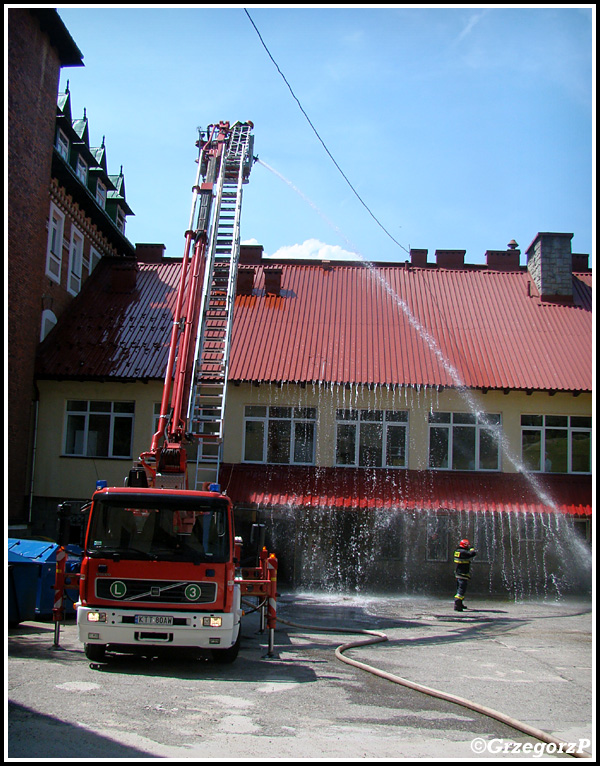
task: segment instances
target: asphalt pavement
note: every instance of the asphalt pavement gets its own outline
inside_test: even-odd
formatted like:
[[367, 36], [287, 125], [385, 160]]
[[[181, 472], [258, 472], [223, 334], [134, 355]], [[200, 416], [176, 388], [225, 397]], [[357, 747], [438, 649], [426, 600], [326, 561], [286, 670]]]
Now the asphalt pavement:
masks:
[[[260, 630], [257, 612], [244, 617], [242, 649], [236, 662], [228, 667], [181, 655], [151, 659], [117, 654], [101, 665], [86, 660], [72, 620], [62, 625], [59, 648], [53, 645], [54, 628], [50, 622], [33, 621], [8, 629], [8, 721], [5, 760], [147, 760], [151, 758], [205, 761], [244, 761], [477, 760], [549, 759], [594, 756], [593, 607], [589, 598], [518, 602], [472, 596], [466, 612], [454, 613], [450, 598], [284, 593], [278, 601], [278, 622], [273, 656], [267, 656], [268, 637]], [[471, 708], [420, 691], [421, 686], [475, 703]], [[336, 648], [358, 642], [340, 654], [368, 667], [354, 667], [336, 656]], [[518, 723], [549, 735], [546, 742], [522, 731]], [[497, 720], [485, 711], [498, 711], [516, 725]]]

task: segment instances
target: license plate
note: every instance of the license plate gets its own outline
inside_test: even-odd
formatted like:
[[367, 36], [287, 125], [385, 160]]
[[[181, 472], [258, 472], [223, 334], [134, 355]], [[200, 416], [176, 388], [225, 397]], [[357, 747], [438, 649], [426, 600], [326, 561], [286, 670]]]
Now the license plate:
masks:
[[173, 616], [155, 615], [135, 615], [135, 623], [139, 625], [168, 626], [173, 626]]

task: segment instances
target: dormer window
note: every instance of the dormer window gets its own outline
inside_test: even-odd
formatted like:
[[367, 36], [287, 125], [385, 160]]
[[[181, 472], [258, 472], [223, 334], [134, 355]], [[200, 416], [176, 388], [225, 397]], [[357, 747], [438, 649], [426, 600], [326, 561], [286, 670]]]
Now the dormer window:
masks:
[[55, 145], [57, 150], [64, 160], [68, 162], [69, 158], [69, 141], [65, 133], [59, 128], [57, 131], [56, 141]]
[[99, 180], [98, 180], [96, 188], [96, 200], [102, 209], [105, 209], [107, 194], [107, 190], [105, 185]]
[[116, 213], [116, 223], [117, 227], [121, 233], [125, 234], [125, 228], [126, 218], [125, 214], [121, 208], [117, 206]]
[[76, 175], [85, 186], [87, 184], [88, 168], [87, 164], [80, 154], [77, 156], [76, 171]]

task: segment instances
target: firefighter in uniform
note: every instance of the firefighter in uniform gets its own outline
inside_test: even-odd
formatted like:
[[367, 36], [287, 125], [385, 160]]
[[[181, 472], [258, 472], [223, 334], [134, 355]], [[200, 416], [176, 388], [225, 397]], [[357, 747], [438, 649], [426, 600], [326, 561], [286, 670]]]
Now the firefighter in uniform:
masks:
[[457, 586], [457, 590], [454, 599], [454, 609], [457, 611], [462, 611], [466, 608], [464, 604], [464, 599], [470, 577], [470, 571], [471, 559], [477, 555], [475, 549], [471, 547], [469, 540], [463, 538], [459, 543], [454, 553], [454, 562], [456, 566], [455, 574]]

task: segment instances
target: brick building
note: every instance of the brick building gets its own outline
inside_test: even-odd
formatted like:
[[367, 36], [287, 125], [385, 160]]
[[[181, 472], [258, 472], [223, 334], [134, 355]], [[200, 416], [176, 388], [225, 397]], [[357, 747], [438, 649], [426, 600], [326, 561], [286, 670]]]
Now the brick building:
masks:
[[16, 529], [25, 527], [29, 518], [32, 448], [37, 415], [37, 391], [34, 381], [34, 361], [39, 342], [50, 330], [102, 256], [134, 257], [134, 249], [124, 236], [124, 218], [132, 213], [125, 200], [122, 173], [111, 177], [107, 172], [105, 147], [90, 148], [86, 116], [73, 122], [69, 92], [58, 94], [61, 68], [83, 65], [83, 56], [54, 8], [11, 8], [8, 12], [8, 344], [8, 481], [7, 503], [9, 524]]

